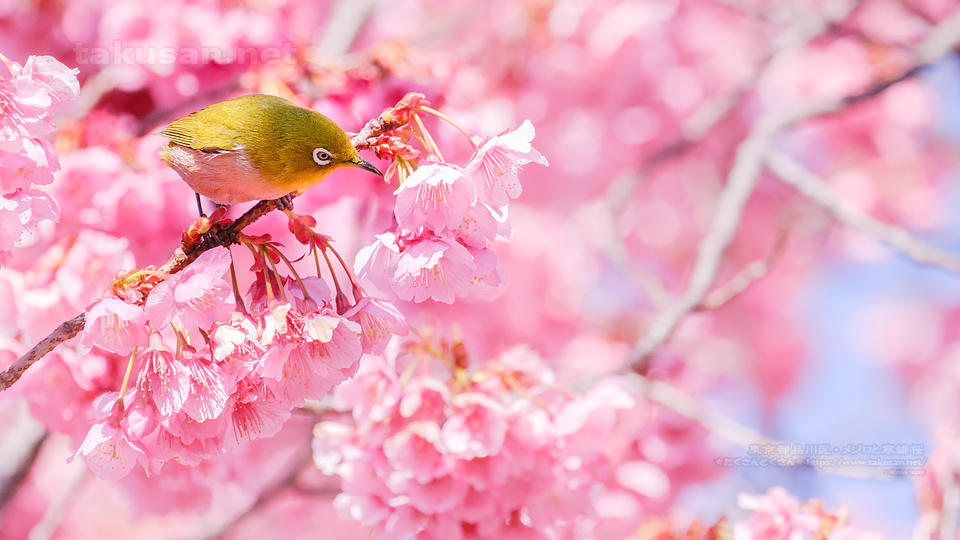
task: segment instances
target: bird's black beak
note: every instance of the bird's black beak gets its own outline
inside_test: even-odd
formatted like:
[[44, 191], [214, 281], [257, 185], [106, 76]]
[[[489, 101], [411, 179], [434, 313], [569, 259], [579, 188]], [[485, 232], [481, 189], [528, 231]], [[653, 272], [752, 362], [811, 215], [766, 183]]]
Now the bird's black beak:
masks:
[[377, 175], [383, 177], [383, 173], [380, 171], [373, 165], [365, 160], [357, 154], [349, 161], [353, 165], [368, 171]]

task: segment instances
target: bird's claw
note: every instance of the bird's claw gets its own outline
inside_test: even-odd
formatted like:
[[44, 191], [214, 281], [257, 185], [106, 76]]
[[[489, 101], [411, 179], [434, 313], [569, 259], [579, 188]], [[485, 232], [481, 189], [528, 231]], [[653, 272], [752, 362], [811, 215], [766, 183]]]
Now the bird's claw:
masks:
[[296, 195], [295, 193], [290, 193], [277, 199], [281, 207], [286, 210], [291, 211], [293, 210], [293, 200]]

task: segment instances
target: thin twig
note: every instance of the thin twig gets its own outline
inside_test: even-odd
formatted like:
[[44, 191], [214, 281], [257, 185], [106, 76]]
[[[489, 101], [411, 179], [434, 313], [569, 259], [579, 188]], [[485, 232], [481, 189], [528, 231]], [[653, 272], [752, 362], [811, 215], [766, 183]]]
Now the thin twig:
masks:
[[709, 293], [701, 304], [695, 310], [714, 310], [723, 306], [744, 292], [754, 283], [765, 276], [774, 262], [782, 251], [786, 241], [788, 228], [784, 225], [779, 231], [773, 246], [763, 259], [754, 261], [741, 270], [736, 276], [724, 285]]
[[823, 181], [784, 153], [770, 150], [766, 157], [766, 165], [783, 181], [795, 187], [798, 191], [824, 209], [837, 219], [872, 236], [902, 252], [918, 262], [937, 266], [951, 271], [960, 272], [960, 256], [945, 251], [925, 244], [902, 228], [885, 223], [846, 204], [833, 194]]
[[370, 119], [360, 132], [351, 138], [352, 145], [358, 150], [365, 150], [375, 144], [380, 135], [387, 131], [393, 130], [400, 125], [395, 121], [387, 121], [380, 118]]
[[650, 326], [647, 333], [635, 346], [630, 356], [633, 368], [642, 374], [646, 369], [646, 364], [650, 354], [668, 339], [684, 317], [704, 301], [705, 296], [715, 281], [724, 252], [736, 233], [744, 207], [760, 175], [763, 156], [770, 141], [777, 133], [793, 121], [793, 115], [772, 115], [758, 121], [748, 137], [740, 144], [725, 188], [719, 198], [712, 223], [707, 236], [701, 241], [692, 273], [687, 288], [680, 297], [659, 313]]
[[[158, 271], [167, 274], [173, 274], [180, 271], [192, 262], [204, 252], [217, 246], [225, 246], [236, 242], [240, 231], [267, 213], [280, 207], [280, 203], [274, 199], [260, 202], [239, 218], [217, 233], [213, 241], [198, 243], [185, 249], [184, 246], [177, 248], [172, 256]], [[85, 327], [86, 311], [61, 324], [45, 338], [2, 372], [0, 372], [0, 391], [5, 390], [17, 382], [26, 370], [61, 343], [78, 335]]]

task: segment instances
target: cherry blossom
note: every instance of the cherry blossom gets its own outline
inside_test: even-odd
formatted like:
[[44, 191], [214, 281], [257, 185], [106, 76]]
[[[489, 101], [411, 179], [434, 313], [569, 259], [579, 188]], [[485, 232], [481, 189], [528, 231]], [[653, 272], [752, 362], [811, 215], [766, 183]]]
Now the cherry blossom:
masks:
[[200, 332], [209, 330], [215, 323], [229, 318], [235, 303], [231, 287], [221, 278], [229, 267], [230, 259], [229, 251], [222, 247], [205, 252], [182, 273], [167, 280], [156, 286], [149, 296], [144, 309], [153, 328], [160, 329], [174, 319], [195, 343], [200, 339]]
[[344, 314], [344, 317], [360, 324], [361, 329], [360, 333], [363, 352], [370, 354], [382, 354], [392, 336], [406, 336], [408, 327], [401, 313], [391, 304], [375, 298], [365, 296], [360, 298], [354, 306]]
[[123, 355], [129, 354], [136, 348], [147, 344], [148, 333], [146, 313], [142, 307], [134, 304], [129, 304], [119, 299], [112, 297], [106, 297], [96, 302], [88, 311], [88, 320], [81, 338], [81, 343], [88, 349], [95, 345], [105, 350]]
[[[561, 396], [534, 379], [506, 384], [517, 374], [498, 358], [486, 364], [483, 372], [446, 374], [421, 375], [400, 388], [403, 397], [374, 418], [354, 409], [355, 426], [323, 421], [315, 428], [314, 455], [318, 468], [341, 477], [343, 490], [334, 503], [345, 514], [369, 524], [391, 537], [456, 537], [499, 538], [506, 534], [541, 535], [571, 531], [579, 520], [591, 518], [591, 492], [601, 489], [594, 475], [607, 464], [602, 442], [611, 426], [593, 433], [600, 438], [593, 446], [571, 446], [553, 415], [581, 398]], [[368, 384], [367, 391], [384, 383], [379, 370], [368, 370], [334, 391], [335, 402], [347, 411], [364, 396], [356, 391]], [[607, 386], [604, 393], [616, 401], [615, 408], [630, 409], [634, 400], [622, 390]], [[451, 394], [449, 385], [458, 386], [466, 381], [467, 387]], [[378, 369], [391, 369], [382, 363]]]
[[0, 196], [0, 258], [22, 242], [26, 233], [35, 229], [38, 224], [45, 221], [55, 221], [60, 217], [57, 203], [45, 193], [31, 187], [35, 185], [45, 185], [53, 182], [53, 173], [61, 168], [52, 144], [38, 137], [55, 131], [53, 119], [55, 113], [72, 110], [78, 105], [79, 93], [77, 70], [68, 68], [54, 58], [47, 56], [30, 56], [23, 66], [0, 55], [7, 76], [0, 70]]
[[487, 139], [479, 147], [464, 170], [474, 177], [484, 200], [498, 206], [506, 206], [510, 199], [516, 199], [521, 193], [518, 171], [524, 165], [529, 163], [548, 164], [546, 158], [531, 146], [536, 131], [530, 121], [526, 119], [517, 130]]
[[466, 212], [476, 203], [475, 187], [461, 168], [447, 164], [430, 164], [418, 168], [396, 191], [397, 198], [395, 211], [400, 228], [415, 230], [425, 227], [437, 234], [458, 227], [464, 221]]

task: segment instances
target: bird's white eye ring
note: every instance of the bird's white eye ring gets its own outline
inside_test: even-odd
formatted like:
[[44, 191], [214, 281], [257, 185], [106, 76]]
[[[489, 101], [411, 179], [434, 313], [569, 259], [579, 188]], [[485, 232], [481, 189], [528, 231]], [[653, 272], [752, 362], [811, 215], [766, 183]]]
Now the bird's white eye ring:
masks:
[[313, 152], [313, 159], [317, 164], [322, 166], [330, 163], [332, 159], [332, 155], [326, 149], [320, 148], [316, 148]]

